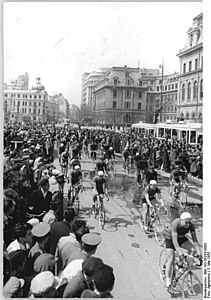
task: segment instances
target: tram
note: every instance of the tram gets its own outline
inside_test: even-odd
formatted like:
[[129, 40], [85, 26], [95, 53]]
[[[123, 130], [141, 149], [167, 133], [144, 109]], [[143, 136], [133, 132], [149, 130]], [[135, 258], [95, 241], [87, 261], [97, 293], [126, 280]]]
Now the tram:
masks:
[[203, 138], [203, 125], [200, 123], [186, 123], [182, 122], [174, 123], [161, 123], [153, 124], [138, 122], [140, 123], [132, 124], [132, 128], [136, 129], [138, 133], [142, 134], [147, 135], [151, 134], [159, 139], [163, 139], [174, 140], [174, 139], [181, 140], [185, 140], [188, 144], [193, 145], [195, 145], [202, 144]]

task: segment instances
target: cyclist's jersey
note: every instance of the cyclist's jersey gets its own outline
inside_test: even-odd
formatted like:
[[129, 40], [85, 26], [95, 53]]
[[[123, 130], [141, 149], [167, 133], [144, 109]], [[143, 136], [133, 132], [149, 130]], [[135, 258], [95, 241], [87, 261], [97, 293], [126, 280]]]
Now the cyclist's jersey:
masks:
[[79, 169], [79, 171], [72, 170], [70, 174], [71, 176], [71, 184], [74, 185], [79, 183], [80, 179], [82, 179], [82, 173]]
[[142, 194], [142, 198], [145, 198], [146, 193], [150, 194], [149, 195], [149, 199], [151, 200], [154, 199], [155, 194], [159, 194], [161, 192], [159, 188], [157, 186], [156, 189], [154, 189], [150, 188], [150, 185], [147, 185]]
[[130, 155], [129, 151], [127, 150], [125, 151], [123, 151], [122, 154], [125, 159], [127, 159]]
[[172, 239], [172, 235], [175, 234], [180, 238], [184, 237], [188, 232], [193, 233], [195, 233], [195, 225], [194, 227], [193, 223], [190, 223], [188, 228], [182, 226], [180, 218], [176, 218], [172, 223], [171, 226], [165, 228], [163, 232], [164, 235], [166, 239]]
[[114, 158], [115, 160], [115, 155], [113, 150], [107, 150], [105, 154], [105, 158], [109, 159]]
[[96, 167], [97, 171], [104, 171], [105, 170], [106, 171], [107, 170], [107, 166], [105, 162], [97, 162]]
[[181, 170], [176, 169], [174, 170], [173, 170], [170, 177], [172, 178], [170, 179], [174, 179], [178, 184], [180, 182], [180, 178], [183, 178], [183, 172], [182, 174]]
[[64, 152], [61, 154], [61, 159], [62, 163], [67, 163], [69, 158], [69, 154]]
[[59, 146], [59, 154], [62, 154], [64, 152], [65, 148], [65, 146]]
[[99, 194], [103, 194], [104, 192], [104, 184], [108, 183], [107, 182], [106, 178], [104, 177], [95, 176], [93, 179], [93, 180], [96, 185], [96, 189]]
[[145, 160], [141, 159], [137, 161], [136, 166], [138, 170], [143, 170], [147, 169], [148, 165], [147, 160]]
[[81, 167], [80, 161], [77, 159], [72, 159], [71, 163], [73, 170], [75, 166], [78, 165]]
[[72, 157], [74, 157], [78, 156], [79, 152], [79, 149], [76, 147], [72, 149]]

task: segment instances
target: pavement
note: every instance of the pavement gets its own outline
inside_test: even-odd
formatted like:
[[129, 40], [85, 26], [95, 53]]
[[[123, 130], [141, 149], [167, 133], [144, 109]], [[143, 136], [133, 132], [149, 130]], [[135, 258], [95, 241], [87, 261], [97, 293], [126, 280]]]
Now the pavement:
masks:
[[[165, 299], [169, 299], [173, 297], [166, 291], [159, 276], [158, 265], [159, 255], [164, 248], [157, 244], [152, 234], [147, 236], [140, 228], [139, 223], [139, 210], [140, 206], [132, 201], [137, 189], [134, 174], [126, 175], [122, 169], [122, 165], [119, 159], [115, 164], [116, 176], [109, 179], [109, 192], [110, 200], [105, 202], [106, 214], [106, 220], [105, 227], [101, 229], [97, 220], [91, 214], [92, 199], [93, 195], [91, 189], [86, 190], [80, 194], [80, 213], [79, 217], [86, 220], [91, 232], [96, 232], [101, 235], [102, 241], [98, 247], [95, 256], [102, 258], [105, 263], [113, 267], [115, 278], [115, 284], [112, 293], [114, 298], [123, 299], [152, 299], [156, 298]], [[94, 165], [90, 159], [86, 157], [82, 157], [82, 167], [84, 182], [84, 186], [91, 186], [92, 179], [94, 175]], [[167, 183], [167, 174], [159, 171], [159, 181], [162, 186], [162, 194], [165, 202], [169, 199]], [[200, 196], [203, 190], [199, 187], [195, 186], [196, 190], [191, 194], [190, 199], [193, 207], [198, 209], [198, 204], [201, 203]], [[199, 237], [199, 242], [202, 243], [202, 215], [193, 210], [194, 218], [197, 226], [197, 234]], [[202, 270], [196, 270], [198, 276], [202, 279]], [[55, 164], [59, 169], [58, 159], [55, 159]], [[65, 184], [65, 188], [64, 192], [66, 193], [69, 184]], [[199, 199], [195, 199], [197, 195]]]

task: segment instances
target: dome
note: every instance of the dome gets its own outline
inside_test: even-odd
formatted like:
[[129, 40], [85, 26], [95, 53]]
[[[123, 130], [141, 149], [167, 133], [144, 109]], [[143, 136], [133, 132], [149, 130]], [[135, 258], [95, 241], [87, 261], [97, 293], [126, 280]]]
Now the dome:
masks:
[[32, 90], [36, 90], [41, 92], [41, 91], [45, 90], [44, 84], [43, 86], [40, 82], [40, 77], [37, 77], [36, 80], [37, 80], [36, 85], [32, 86]]

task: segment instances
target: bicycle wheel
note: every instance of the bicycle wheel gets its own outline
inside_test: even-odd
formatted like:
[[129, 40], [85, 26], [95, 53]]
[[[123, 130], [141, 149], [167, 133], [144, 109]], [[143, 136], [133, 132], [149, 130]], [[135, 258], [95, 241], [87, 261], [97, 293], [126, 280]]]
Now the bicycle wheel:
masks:
[[181, 191], [180, 194], [180, 205], [182, 208], [186, 208], [187, 204], [187, 193], [185, 191]]
[[189, 272], [188, 272], [184, 275], [182, 283], [182, 297], [185, 298], [195, 298], [202, 299], [203, 294], [202, 289], [202, 284], [197, 276], [191, 271]]
[[74, 199], [73, 207], [75, 211], [75, 214], [78, 215], [79, 213], [80, 208], [80, 204], [78, 195], [76, 196], [75, 197], [75, 201]]
[[162, 233], [163, 229], [164, 231], [165, 225], [162, 219], [161, 220], [159, 216], [158, 216], [155, 221], [154, 224], [154, 232], [155, 238], [158, 244], [162, 246], [164, 245], [165, 241], [165, 239]]
[[99, 224], [102, 229], [103, 229], [103, 228], [105, 224], [105, 212], [104, 207], [102, 204], [99, 209]]
[[160, 252], [159, 261], [159, 274], [162, 281], [165, 286], [166, 283], [166, 264], [168, 259], [168, 255], [166, 250], [162, 250], [161, 254]]

